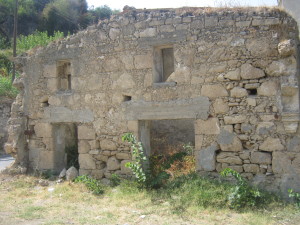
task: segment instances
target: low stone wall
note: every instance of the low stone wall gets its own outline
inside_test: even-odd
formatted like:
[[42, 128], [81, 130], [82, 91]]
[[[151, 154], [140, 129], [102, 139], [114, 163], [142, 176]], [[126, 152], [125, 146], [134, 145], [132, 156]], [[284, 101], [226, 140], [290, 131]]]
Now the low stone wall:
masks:
[[8, 136], [8, 128], [7, 124], [10, 117], [11, 105], [13, 101], [12, 99], [8, 99], [3, 97], [0, 97], [0, 154], [4, 153], [4, 145], [7, 140]]

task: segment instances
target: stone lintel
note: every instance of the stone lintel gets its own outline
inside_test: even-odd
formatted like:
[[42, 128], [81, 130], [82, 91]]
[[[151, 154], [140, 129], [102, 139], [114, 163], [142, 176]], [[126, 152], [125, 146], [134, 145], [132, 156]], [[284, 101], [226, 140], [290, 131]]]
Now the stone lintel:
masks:
[[210, 104], [208, 97], [199, 97], [194, 99], [182, 100], [176, 100], [165, 102], [146, 102], [142, 101], [134, 102], [129, 102], [124, 104], [125, 110], [125, 115], [127, 120], [152, 120], [175, 119], [201, 119], [206, 120], [208, 117], [209, 108]]

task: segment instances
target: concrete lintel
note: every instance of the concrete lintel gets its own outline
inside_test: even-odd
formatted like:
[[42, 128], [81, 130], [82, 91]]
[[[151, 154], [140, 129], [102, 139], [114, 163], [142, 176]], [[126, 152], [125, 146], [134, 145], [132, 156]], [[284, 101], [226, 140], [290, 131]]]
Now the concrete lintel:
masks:
[[54, 123], [65, 122], [69, 123], [80, 122], [84, 123], [91, 122], [94, 120], [94, 116], [92, 111], [87, 109], [81, 110], [71, 110], [65, 107], [49, 107], [45, 109], [44, 114], [44, 118], [43, 122]]
[[141, 101], [131, 102], [127, 102], [123, 105], [125, 108], [125, 115], [127, 120], [152, 120], [175, 119], [201, 119], [206, 120], [208, 117], [210, 102], [208, 98], [202, 96], [197, 98], [191, 99], [176, 100], [165, 102], [147, 102]]

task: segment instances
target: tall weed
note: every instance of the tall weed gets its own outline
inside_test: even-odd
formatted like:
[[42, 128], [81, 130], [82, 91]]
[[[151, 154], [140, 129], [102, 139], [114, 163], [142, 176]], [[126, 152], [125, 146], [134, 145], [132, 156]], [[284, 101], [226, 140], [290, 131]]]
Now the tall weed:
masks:
[[12, 85], [11, 81], [11, 77], [6, 77], [0, 76], [0, 96], [8, 97], [11, 98], [15, 98], [17, 96], [18, 92], [18, 90], [14, 87]]
[[27, 36], [20, 35], [18, 39], [17, 40], [17, 46], [19, 53], [30, 49], [39, 46], [45, 46], [52, 41], [59, 39], [64, 37], [64, 33], [59, 31], [54, 32], [54, 35], [52, 36], [48, 36], [48, 34], [45, 30], [45, 32], [39, 32], [37, 31], [33, 34], [31, 34]]

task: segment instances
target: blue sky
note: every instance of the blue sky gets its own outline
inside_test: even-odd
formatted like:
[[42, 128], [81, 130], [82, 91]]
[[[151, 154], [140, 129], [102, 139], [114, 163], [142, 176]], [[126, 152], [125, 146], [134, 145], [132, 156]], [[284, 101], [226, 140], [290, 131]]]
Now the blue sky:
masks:
[[136, 8], [174, 8], [186, 6], [196, 6], [194, 7], [210, 6], [212, 7], [227, 4], [237, 6], [272, 6], [277, 5], [277, 0], [151, 0], [147, 1], [135, 0], [106, 0], [108, 1], [102, 0], [87, 0], [89, 7], [93, 6], [98, 7], [102, 5], [107, 5], [113, 9], [122, 9], [126, 5], [133, 6]]

